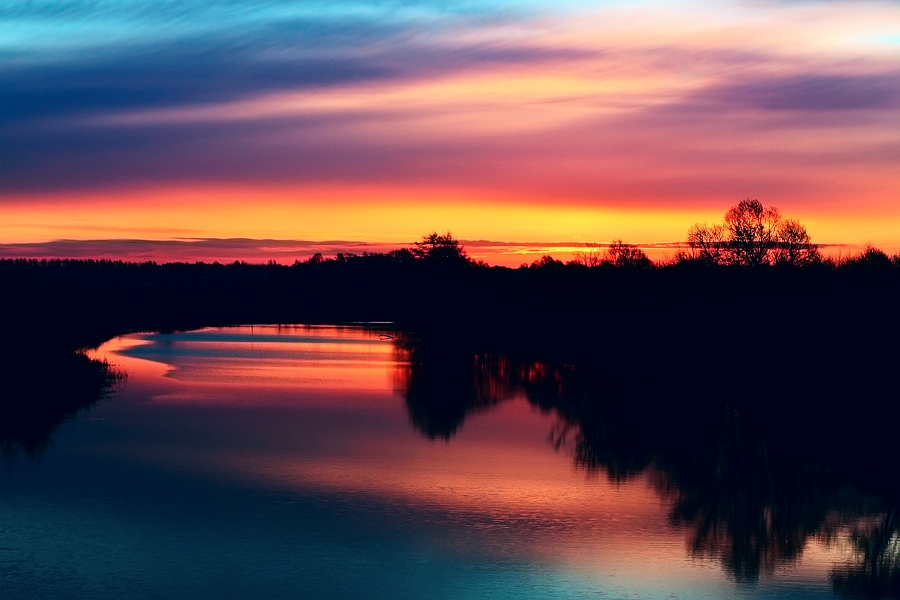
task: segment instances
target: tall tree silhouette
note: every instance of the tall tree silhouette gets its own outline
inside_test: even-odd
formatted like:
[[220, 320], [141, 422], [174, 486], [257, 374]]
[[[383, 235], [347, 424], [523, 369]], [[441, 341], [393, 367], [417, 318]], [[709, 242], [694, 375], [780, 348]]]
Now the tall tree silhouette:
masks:
[[438, 260], [446, 262], [468, 262], [468, 258], [463, 247], [460, 244], [458, 240], [454, 239], [449, 231], [443, 235], [433, 232], [423, 237], [421, 241], [415, 242], [415, 246], [410, 249], [413, 256], [419, 259], [434, 260]]
[[760, 201], [755, 199], [745, 198], [727, 212], [725, 218], [725, 226], [729, 234], [728, 247], [729, 258], [732, 263], [748, 266], [758, 266], [769, 262], [769, 254], [776, 240], [781, 222], [781, 215], [777, 208], [773, 207], [765, 208]]

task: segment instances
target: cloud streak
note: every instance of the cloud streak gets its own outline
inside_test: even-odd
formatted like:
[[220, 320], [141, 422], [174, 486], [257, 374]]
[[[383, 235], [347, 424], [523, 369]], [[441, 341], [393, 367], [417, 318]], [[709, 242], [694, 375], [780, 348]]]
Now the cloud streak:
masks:
[[705, 90], [699, 94], [697, 99], [722, 108], [739, 107], [771, 111], [811, 112], [838, 111], [892, 110], [900, 108], [900, 71], [890, 71], [867, 75], [842, 74], [801, 73], [788, 76], [761, 78], [747, 82], [741, 82]]

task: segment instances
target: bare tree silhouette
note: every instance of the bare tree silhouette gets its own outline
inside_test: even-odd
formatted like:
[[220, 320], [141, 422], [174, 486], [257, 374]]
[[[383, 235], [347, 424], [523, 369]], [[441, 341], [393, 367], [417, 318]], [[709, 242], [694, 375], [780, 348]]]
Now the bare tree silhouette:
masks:
[[609, 264], [621, 267], [644, 268], [652, 267], [652, 263], [644, 251], [634, 245], [626, 243], [619, 239], [612, 242], [606, 252], [603, 262]]
[[601, 248], [600, 244], [588, 243], [584, 246], [584, 250], [574, 252], [573, 257], [573, 262], [586, 267], [595, 267], [602, 264], [603, 254], [600, 249]]
[[797, 220], [783, 218], [776, 207], [766, 207], [757, 199], [745, 198], [727, 211], [723, 223], [711, 225], [696, 223], [688, 230], [687, 241], [690, 253], [680, 257], [715, 264], [728, 264], [752, 267], [775, 264], [801, 266], [819, 262], [821, 257], [817, 246], [811, 242], [808, 232]]
[[769, 263], [769, 254], [777, 239], [777, 235], [781, 222], [780, 212], [774, 207], [765, 208], [759, 200], [746, 198], [726, 212], [725, 225], [729, 235], [728, 252], [731, 263], [747, 266], [757, 266]]
[[707, 225], [707, 223], [692, 225], [688, 232], [688, 244], [691, 250], [691, 258], [711, 263], [722, 263], [725, 257], [726, 243], [726, 230], [723, 224]]

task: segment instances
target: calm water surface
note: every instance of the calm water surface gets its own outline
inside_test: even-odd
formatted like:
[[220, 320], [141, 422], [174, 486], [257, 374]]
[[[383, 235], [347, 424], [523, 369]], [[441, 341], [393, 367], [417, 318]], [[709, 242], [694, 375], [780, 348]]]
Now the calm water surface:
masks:
[[832, 598], [831, 570], [848, 560], [849, 543], [837, 534], [807, 537], [798, 556], [772, 564], [749, 582], [732, 575], [717, 555], [691, 551], [692, 528], [671, 518], [672, 500], [664, 477], [652, 468], [620, 482], [577, 466], [571, 444], [559, 442], [560, 418], [553, 410], [540, 410], [513, 389], [496, 391], [497, 400], [467, 414], [452, 436], [430, 436], [414, 423], [405, 396], [410, 386], [408, 356], [387, 331], [325, 327], [241, 327], [172, 334], [135, 335], [112, 340], [94, 353], [126, 371], [127, 378], [110, 398], [59, 428], [41, 461], [13, 458], [2, 478], [2, 597], [7, 598], [249, 598]]

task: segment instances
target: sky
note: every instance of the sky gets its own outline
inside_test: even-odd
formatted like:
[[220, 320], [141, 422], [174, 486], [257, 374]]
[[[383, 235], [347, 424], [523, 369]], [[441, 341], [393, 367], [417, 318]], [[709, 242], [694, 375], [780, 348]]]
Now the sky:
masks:
[[[720, 221], [727, 209], [745, 197], [756, 198], [805, 224], [814, 242], [850, 246], [868, 243], [900, 251], [900, 3], [834, 0], [460, 1], [94, 0], [0, 0], [0, 256], [48, 254], [126, 256], [139, 240], [157, 260], [178, 259], [227, 239], [258, 240], [246, 257], [290, 262], [315, 244], [332, 249], [408, 245], [430, 231], [448, 231], [475, 249], [492, 247], [494, 262], [517, 264], [521, 256], [619, 239], [656, 249], [681, 240], [692, 223]], [[276, 241], [297, 241], [297, 255], [286, 251]]]

